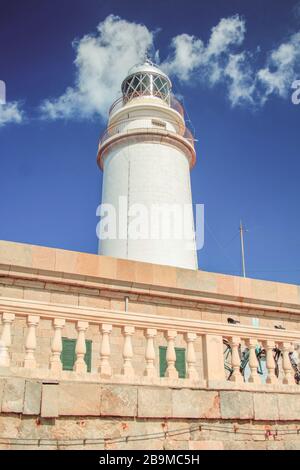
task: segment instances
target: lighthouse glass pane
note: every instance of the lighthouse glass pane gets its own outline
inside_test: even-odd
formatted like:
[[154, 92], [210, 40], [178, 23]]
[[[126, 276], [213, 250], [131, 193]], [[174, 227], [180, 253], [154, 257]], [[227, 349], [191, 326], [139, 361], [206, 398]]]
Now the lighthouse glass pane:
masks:
[[142, 76], [141, 80], [142, 88], [141, 86], [142, 91], [146, 94], [150, 94], [151, 92], [151, 79], [149, 75], [145, 75], [143, 76]]
[[146, 73], [140, 73], [128, 78], [124, 84], [122, 89], [125, 103], [126, 102], [135, 97], [140, 96], [155, 96], [160, 98], [166, 101], [169, 101], [169, 89], [168, 82], [164, 78], [157, 75]]
[[153, 79], [153, 94], [154, 96], [158, 96], [163, 99], [165, 100], [168, 98], [169, 94], [169, 89], [167, 81], [163, 78], [159, 76], [154, 76]]
[[130, 85], [130, 90], [137, 91], [139, 87], [140, 82], [139, 77], [133, 77], [133, 78]]

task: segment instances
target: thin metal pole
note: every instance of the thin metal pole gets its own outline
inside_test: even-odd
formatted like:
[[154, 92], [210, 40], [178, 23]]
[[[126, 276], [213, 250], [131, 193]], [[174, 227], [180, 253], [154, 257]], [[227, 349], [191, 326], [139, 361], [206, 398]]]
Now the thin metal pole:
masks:
[[241, 245], [242, 263], [242, 267], [243, 277], [246, 277], [245, 265], [245, 261], [244, 244], [244, 230], [243, 225], [241, 220], [240, 223], [240, 235]]

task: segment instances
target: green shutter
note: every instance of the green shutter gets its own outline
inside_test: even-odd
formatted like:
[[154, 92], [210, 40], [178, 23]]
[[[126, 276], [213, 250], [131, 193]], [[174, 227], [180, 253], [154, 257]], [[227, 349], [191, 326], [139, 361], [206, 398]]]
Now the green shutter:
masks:
[[[185, 352], [185, 348], [175, 348], [176, 358], [175, 366], [178, 373], [179, 378], [186, 378], [186, 367]], [[166, 354], [167, 352], [167, 347], [161, 346], [159, 348], [159, 359], [160, 373], [160, 377], [164, 377], [166, 372], [167, 366]]]
[[[76, 359], [76, 354], [75, 350], [76, 346], [76, 339], [62, 338], [62, 348], [61, 359], [63, 370], [73, 371], [74, 366]], [[86, 340], [86, 353], [84, 359], [87, 365], [87, 372], [91, 372], [91, 368], [92, 346], [92, 340]]]
[[185, 352], [185, 348], [175, 348], [176, 356], [176, 361], [175, 366], [178, 372], [179, 379], [180, 378], [186, 378], [186, 367]]
[[84, 359], [87, 365], [87, 372], [91, 372], [91, 367], [92, 349], [92, 341], [90, 340], [86, 340], [86, 353]]
[[75, 360], [75, 354], [76, 340], [74, 339], [62, 338], [62, 349], [61, 358], [63, 369], [64, 370], [72, 371], [74, 366]]
[[160, 377], [164, 377], [167, 367], [166, 355], [167, 347], [161, 346], [159, 348], [159, 361], [160, 373]]

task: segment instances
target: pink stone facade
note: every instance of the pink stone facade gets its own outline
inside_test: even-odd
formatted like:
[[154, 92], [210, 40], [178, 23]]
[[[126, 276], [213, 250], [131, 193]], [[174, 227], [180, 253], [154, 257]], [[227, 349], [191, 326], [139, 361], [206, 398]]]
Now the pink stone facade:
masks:
[[[47, 383], [91, 384], [95, 387], [108, 386], [120, 387], [121, 393], [129, 386], [136, 386], [141, 400], [149, 387], [156, 387], [159, 401], [168, 403], [170, 390], [174, 404], [176, 390], [186, 390], [187, 398], [195, 391], [201, 392], [187, 419], [217, 419], [223, 422], [245, 419], [231, 411], [232, 401], [240, 399], [237, 393], [251, 394], [255, 414], [248, 418], [253, 429], [258, 425], [265, 430], [258, 418], [262, 402], [276, 400], [275, 412], [283, 415], [264, 417], [274, 431], [278, 419], [283, 426], [286, 420], [291, 418], [295, 429], [300, 425], [300, 412], [292, 404], [300, 396], [287, 355], [300, 343], [300, 291], [299, 286], [149, 264], [68, 251], [8, 242], [0, 242], [0, 378], [5, 382], [10, 377], [41, 384], [48, 394]], [[256, 363], [252, 364], [251, 377], [246, 384], [239, 374], [236, 352], [239, 345], [247, 345], [253, 353], [256, 343], [267, 349], [268, 383], [262, 383], [256, 373]], [[77, 361], [73, 371], [61, 371], [60, 357], [61, 337], [77, 340]], [[212, 393], [225, 394], [217, 406], [221, 413], [218, 418], [200, 414], [192, 416], [196, 406]], [[187, 375], [185, 379], [178, 378], [172, 364], [174, 347], [186, 348]], [[231, 382], [226, 380], [224, 369], [223, 343], [225, 339], [232, 345], [232, 365], [235, 369]], [[158, 442], [165, 448], [203, 448], [202, 436], [194, 442], [178, 444], [176, 439], [163, 439]], [[92, 340], [92, 369], [89, 374], [80, 360], [84, 354], [84, 339]], [[160, 378], [158, 346], [167, 346], [167, 376]], [[24, 403], [21, 411], [15, 411], [2, 400], [0, 422], [9, 433], [7, 413], [25, 413]], [[279, 378], [275, 377], [271, 351], [274, 346], [280, 347], [282, 354]], [[207, 446], [226, 448], [235, 446], [212, 434], [206, 435]], [[82, 417], [91, 423], [90, 411], [84, 411], [95, 404], [83, 405]], [[286, 410], [284, 400], [278, 409], [279, 396], [292, 395]], [[186, 411], [184, 415], [166, 416], [170, 420], [187, 420]], [[227, 323], [227, 317], [240, 321], [234, 325]], [[61, 416], [57, 410], [57, 427], [61, 427]], [[45, 418], [40, 409], [32, 414]], [[265, 448], [277, 447], [272, 443], [266, 441]], [[253, 318], [259, 319], [259, 327], [254, 327]], [[46, 404], [55, 408], [55, 403], [45, 399]], [[246, 401], [241, 401], [240, 409], [246, 408]], [[107, 396], [107, 405], [115, 398]], [[287, 444], [280, 442], [277, 448], [283, 448]], [[75, 412], [69, 411], [64, 416], [73, 416]], [[238, 439], [234, 439], [237, 448], [241, 447]], [[149, 428], [151, 424], [154, 418], [149, 415]], [[157, 417], [165, 418], [163, 410]], [[109, 410], [106, 420], [113, 414]], [[261, 400], [263, 393], [267, 400]], [[124, 411], [125, 422], [128, 417]]]

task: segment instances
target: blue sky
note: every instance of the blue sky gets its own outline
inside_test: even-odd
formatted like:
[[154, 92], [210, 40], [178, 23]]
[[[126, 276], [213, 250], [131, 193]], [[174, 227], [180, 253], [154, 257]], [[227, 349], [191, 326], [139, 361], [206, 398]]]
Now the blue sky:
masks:
[[199, 268], [205, 270], [240, 275], [241, 265], [238, 225], [241, 218], [249, 231], [245, 235], [246, 265], [248, 277], [299, 283], [300, 269], [300, 224], [299, 211], [300, 181], [299, 141], [300, 107], [291, 102], [292, 82], [300, 76], [300, 4], [296, 1], [253, 0], [196, 2], [192, 0], [151, 2], [85, 0], [0, 0], [0, 79], [7, 83], [7, 105], [0, 105], [0, 239], [9, 240], [93, 253], [97, 253], [96, 223], [96, 208], [100, 201], [102, 176], [96, 164], [97, 142], [105, 127], [106, 108], [118, 93], [118, 84], [142, 51], [148, 47], [172, 78], [175, 92], [182, 96], [197, 137], [197, 164], [192, 173], [193, 202], [205, 203], [205, 246], [199, 253]]

